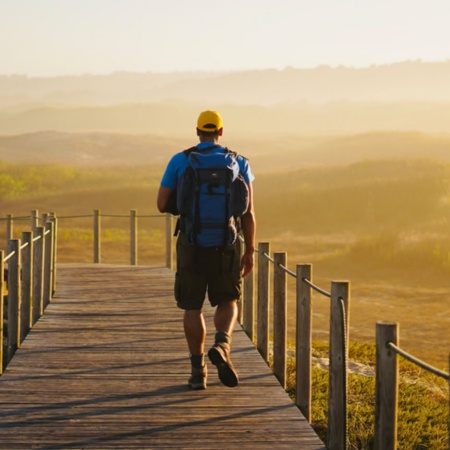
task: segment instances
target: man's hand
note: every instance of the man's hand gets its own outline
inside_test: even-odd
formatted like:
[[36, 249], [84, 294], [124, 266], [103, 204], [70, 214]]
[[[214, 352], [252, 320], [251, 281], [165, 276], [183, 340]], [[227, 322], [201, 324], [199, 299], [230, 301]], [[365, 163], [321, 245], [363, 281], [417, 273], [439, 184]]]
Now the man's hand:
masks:
[[242, 277], [245, 277], [244, 278], [249, 274], [250, 274], [254, 266], [254, 252], [245, 252], [242, 257], [241, 262], [241, 266], [240, 266]]

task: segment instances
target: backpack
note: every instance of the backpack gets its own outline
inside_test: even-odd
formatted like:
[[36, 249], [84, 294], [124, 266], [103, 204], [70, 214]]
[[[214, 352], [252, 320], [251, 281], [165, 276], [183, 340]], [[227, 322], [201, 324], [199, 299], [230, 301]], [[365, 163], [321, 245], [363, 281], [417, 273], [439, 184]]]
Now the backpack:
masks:
[[187, 167], [180, 178], [177, 188], [177, 206], [180, 216], [178, 225], [180, 230], [186, 234], [189, 243], [202, 247], [220, 247], [233, 244], [237, 237], [239, 230], [239, 218], [247, 211], [249, 203], [249, 194], [247, 185], [241, 174], [236, 153], [225, 148], [223, 152], [217, 153], [208, 152], [216, 146], [202, 149], [196, 147], [183, 151], [188, 160]]

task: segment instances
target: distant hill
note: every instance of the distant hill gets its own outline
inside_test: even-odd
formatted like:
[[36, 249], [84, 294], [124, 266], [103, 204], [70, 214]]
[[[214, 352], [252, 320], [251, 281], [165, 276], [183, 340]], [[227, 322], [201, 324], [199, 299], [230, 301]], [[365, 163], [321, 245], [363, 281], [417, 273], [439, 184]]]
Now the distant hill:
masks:
[[109, 75], [90, 75], [47, 78], [30, 78], [22, 76], [0, 76], [0, 134], [10, 135], [50, 130], [65, 132], [145, 133], [188, 138], [194, 134], [195, 119], [200, 111], [207, 108], [221, 110], [225, 120], [225, 135], [231, 130], [234, 139], [257, 135], [343, 134], [379, 131], [420, 131], [428, 133], [450, 133], [450, 61], [433, 63], [414, 61], [359, 69], [353, 68], [323, 66], [311, 69], [260, 70], [226, 73], [117, 73]]
[[407, 61], [398, 63], [362, 68], [320, 66], [309, 69], [260, 70], [233, 72], [151, 73], [116, 73], [109, 75], [90, 75], [47, 78], [30, 78], [23, 76], [0, 76], [0, 108], [13, 107], [32, 104], [75, 105], [108, 105], [135, 102], [153, 102], [170, 100], [215, 104], [225, 103], [269, 105], [300, 102], [325, 103], [345, 100], [355, 102], [430, 101], [450, 101], [450, 61], [436, 62]]
[[[215, 106], [224, 116], [224, 136], [238, 138], [273, 135], [284, 136], [306, 134], [348, 134], [377, 131], [420, 131], [430, 133], [450, 133], [450, 103], [410, 102], [384, 103], [357, 103], [342, 102], [322, 105], [310, 105], [306, 104], [273, 106], [220, 104]], [[0, 134], [9, 135], [51, 130], [65, 132], [93, 132], [153, 134], [188, 138], [195, 137], [196, 117], [205, 106], [194, 103], [159, 102], [161, 103], [126, 104], [109, 106], [67, 107], [48, 107], [32, 108], [27, 110], [0, 112]]]
[[[246, 136], [236, 142], [224, 139], [224, 144], [248, 157], [255, 172], [259, 173], [263, 172], [326, 165], [344, 165], [366, 160], [413, 159], [421, 158], [450, 161], [450, 135], [431, 135], [415, 132], [373, 132], [352, 135], [300, 136], [291, 135], [283, 136]], [[0, 161], [39, 164], [56, 164], [86, 166], [131, 165], [147, 165], [164, 166], [175, 152], [180, 151], [196, 143], [196, 137], [192, 135], [190, 139], [168, 138], [150, 134], [90, 133], [73, 133], [47, 131], [7, 136], [0, 136]]]
[[157, 136], [147, 135], [128, 135], [108, 133], [67, 133], [46, 131], [13, 136], [0, 136], [0, 161], [40, 164], [84, 165], [90, 166], [101, 165], [113, 165], [165, 164], [172, 153], [179, 149], [184, 149], [183, 144], [174, 139], [170, 140]]

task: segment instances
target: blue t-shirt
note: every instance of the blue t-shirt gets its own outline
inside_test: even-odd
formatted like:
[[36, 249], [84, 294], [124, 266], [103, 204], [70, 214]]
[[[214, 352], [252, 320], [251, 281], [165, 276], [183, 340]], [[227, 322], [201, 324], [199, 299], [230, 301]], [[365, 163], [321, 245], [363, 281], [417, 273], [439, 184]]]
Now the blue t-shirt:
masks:
[[[172, 157], [168, 164], [162, 179], [161, 184], [164, 187], [172, 190], [177, 189], [178, 181], [187, 167], [188, 159], [183, 152], [179, 152]], [[238, 154], [237, 161], [240, 168], [240, 172], [247, 184], [252, 182], [255, 178], [248, 163], [248, 160]], [[212, 153], [222, 153], [225, 149], [219, 145], [216, 145], [208, 151]], [[209, 142], [198, 143], [196, 147], [200, 150], [205, 149], [212, 146], [213, 144]]]

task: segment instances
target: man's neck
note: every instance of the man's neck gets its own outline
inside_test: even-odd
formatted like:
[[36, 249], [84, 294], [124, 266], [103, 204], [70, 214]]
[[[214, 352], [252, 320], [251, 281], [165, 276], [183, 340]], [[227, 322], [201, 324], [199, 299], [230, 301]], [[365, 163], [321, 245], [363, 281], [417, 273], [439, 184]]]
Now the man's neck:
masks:
[[218, 144], [219, 140], [218, 138], [206, 137], [204, 138], [200, 138], [200, 143], [205, 143]]

